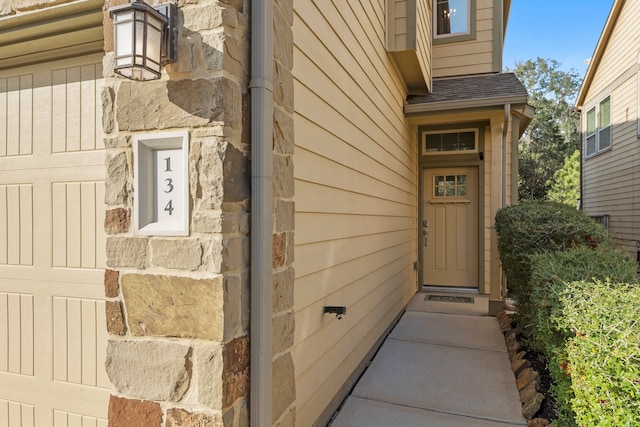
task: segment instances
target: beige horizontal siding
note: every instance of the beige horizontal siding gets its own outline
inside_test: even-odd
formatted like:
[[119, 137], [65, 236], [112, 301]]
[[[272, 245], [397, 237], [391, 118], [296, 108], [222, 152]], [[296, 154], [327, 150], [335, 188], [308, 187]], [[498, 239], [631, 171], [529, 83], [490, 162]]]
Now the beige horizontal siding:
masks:
[[[294, 300], [296, 330], [292, 351], [296, 376], [296, 426], [313, 425], [416, 289], [416, 277], [413, 267], [417, 250], [417, 172], [415, 137], [409, 133], [402, 107], [407, 92], [385, 49], [384, 36], [384, 0], [329, 2], [319, 0], [294, 3], [294, 110], [296, 150], [294, 156], [295, 197], [296, 207], [295, 264], [296, 278]], [[342, 320], [321, 313], [324, 305], [345, 305], [349, 311]]]
[[494, 8], [492, 0], [477, 0], [476, 23], [476, 36], [474, 40], [440, 44], [433, 46], [433, 77], [442, 77], [496, 72], [494, 61], [494, 25], [500, 25], [500, 22], [493, 22]]

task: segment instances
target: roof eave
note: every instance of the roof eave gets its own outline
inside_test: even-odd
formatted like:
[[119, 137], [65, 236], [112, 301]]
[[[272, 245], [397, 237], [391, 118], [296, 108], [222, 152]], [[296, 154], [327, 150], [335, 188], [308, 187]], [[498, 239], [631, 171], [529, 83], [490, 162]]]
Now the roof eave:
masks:
[[528, 99], [526, 95], [520, 95], [516, 96], [483, 98], [468, 100], [445, 101], [414, 104], [406, 104], [404, 107], [404, 111], [405, 115], [410, 114], [457, 110], [472, 108], [477, 108], [498, 107], [507, 104], [526, 104]]
[[602, 58], [606, 46], [613, 31], [614, 27], [623, 5], [624, 0], [615, 0], [593, 54], [588, 67], [576, 100], [576, 106], [581, 107], [585, 101], [586, 93], [588, 90], [594, 77], [596, 70]]

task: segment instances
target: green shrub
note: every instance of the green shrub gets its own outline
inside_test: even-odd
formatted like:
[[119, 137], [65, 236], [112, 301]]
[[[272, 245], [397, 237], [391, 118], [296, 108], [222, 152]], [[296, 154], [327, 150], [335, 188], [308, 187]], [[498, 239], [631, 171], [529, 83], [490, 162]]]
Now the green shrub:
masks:
[[581, 211], [564, 204], [553, 202], [525, 202], [519, 205], [511, 206], [499, 210], [496, 216], [495, 225], [498, 236], [498, 246], [503, 269], [507, 276], [509, 291], [516, 301], [529, 294], [530, 272], [530, 263], [529, 256], [536, 253], [553, 252], [581, 246], [596, 247], [604, 245], [611, 246], [611, 242], [605, 229]]
[[518, 308], [520, 318], [522, 322], [521, 328], [528, 338], [528, 344], [530, 348], [550, 356], [554, 350], [565, 343], [572, 336], [562, 333], [555, 325], [555, 319], [562, 315], [563, 308], [559, 298], [564, 289], [567, 282], [590, 280], [621, 282], [627, 283], [636, 281], [637, 264], [632, 260], [621, 250], [605, 247], [593, 249], [583, 246], [568, 250], [551, 253], [534, 254], [530, 257], [531, 269], [530, 283], [531, 291], [530, 298], [526, 300], [529, 304]]
[[[529, 348], [542, 354], [547, 362], [548, 369], [553, 380], [551, 391], [558, 411], [556, 424], [566, 426], [574, 425], [573, 421], [576, 416], [572, 409], [574, 396], [571, 378], [567, 374], [569, 359], [566, 346], [575, 333], [565, 326], [565, 305], [561, 298], [566, 291], [569, 282], [584, 280], [605, 280], [612, 279], [616, 282], [635, 282], [637, 265], [622, 251], [606, 247], [593, 249], [583, 246], [571, 250], [531, 255], [531, 297], [527, 300], [531, 304], [519, 308], [519, 324]], [[581, 290], [586, 294], [590, 293], [590, 288]]]
[[589, 282], [570, 282], [559, 294], [564, 313], [556, 319], [558, 329], [572, 335], [565, 347], [567, 362], [564, 375], [571, 379], [571, 386], [574, 396], [571, 400], [571, 406], [575, 414], [576, 424], [582, 426], [615, 427], [640, 425], [640, 324], [637, 317], [640, 307], [640, 287], [636, 284], [618, 284], [603, 281]]

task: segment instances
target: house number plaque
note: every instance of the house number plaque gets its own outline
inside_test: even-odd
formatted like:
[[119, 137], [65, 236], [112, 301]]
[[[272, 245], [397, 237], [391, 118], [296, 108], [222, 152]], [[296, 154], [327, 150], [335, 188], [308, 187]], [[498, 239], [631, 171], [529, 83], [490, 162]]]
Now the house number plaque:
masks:
[[188, 224], [189, 216], [188, 187], [188, 132], [150, 134], [136, 136], [134, 146], [135, 167], [134, 196], [135, 213], [134, 222], [137, 234], [148, 235], [166, 235], [183, 236], [189, 234]]

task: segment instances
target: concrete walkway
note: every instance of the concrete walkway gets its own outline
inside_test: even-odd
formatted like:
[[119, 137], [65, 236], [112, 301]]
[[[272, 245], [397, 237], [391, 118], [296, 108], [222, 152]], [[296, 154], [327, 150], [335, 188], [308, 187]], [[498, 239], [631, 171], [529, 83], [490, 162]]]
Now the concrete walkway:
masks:
[[330, 427], [387, 427], [391, 426], [424, 427], [527, 426], [521, 412], [521, 403], [502, 334], [495, 318], [487, 316], [488, 304], [486, 297], [475, 294], [450, 294], [433, 291], [428, 293], [420, 292], [413, 298], [399, 322], [392, 331], [342, 407]]

